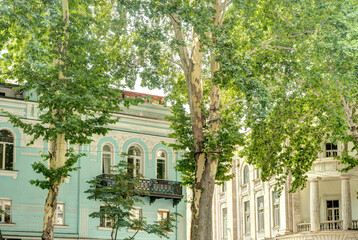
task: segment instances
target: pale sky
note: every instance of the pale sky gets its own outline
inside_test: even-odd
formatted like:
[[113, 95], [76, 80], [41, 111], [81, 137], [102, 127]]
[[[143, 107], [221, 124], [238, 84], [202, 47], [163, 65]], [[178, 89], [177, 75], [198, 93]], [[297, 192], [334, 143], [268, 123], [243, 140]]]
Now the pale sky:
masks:
[[136, 83], [134, 89], [134, 90], [129, 89], [125, 89], [125, 90], [132, 91], [140, 93], [150, 94], [159, 96], [163, 96], [164, 97], [165, 95], [163, 91], [163, 90], [156, 89], [152, 90], [147, 89], [149, 88], [141, 87], [140, 85], [140, 81], [136, 81]]

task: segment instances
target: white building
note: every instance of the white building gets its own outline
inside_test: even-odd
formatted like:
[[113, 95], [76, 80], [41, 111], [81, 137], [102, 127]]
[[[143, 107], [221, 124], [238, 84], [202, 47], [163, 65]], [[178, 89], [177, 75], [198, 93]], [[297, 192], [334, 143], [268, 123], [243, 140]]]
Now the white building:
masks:
[[328, 142], [324, 151], [313, 164], [311, 171], [307, 173], [308, 179], [306, 188], [293, 193], [289, 193], [291, 179], [288, 179], [280, 197], [274, 188], [275, 181], [262, 182], [260, 178], [260, 172], [249, 165], [242, 159], [235, 159], [233, 171], [236, 177], [222, 186], [216, 186], [213, 203], [213, 240], [255, 240], [264, 239], [311, 240], [352, 240], [358, 239], [358, 201], [357, 197], [358, 183], [358, 167], [346, 173], [339, 172], [344, 167], [336, 160], [332, 156], [340, 153], [343, 148], [342, 144], [335, 145]]

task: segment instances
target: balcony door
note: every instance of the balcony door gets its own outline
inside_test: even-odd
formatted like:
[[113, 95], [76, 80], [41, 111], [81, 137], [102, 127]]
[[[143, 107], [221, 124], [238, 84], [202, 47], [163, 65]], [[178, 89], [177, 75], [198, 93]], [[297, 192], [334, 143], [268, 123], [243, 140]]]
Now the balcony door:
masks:
[[338, 221], [339, 219], [339, 200], [327, 200], [327, 221]]
[[128, 151], [128, 156], [127, 160], [129, 165], [132, 167], [128, 168], [128, 173], [133, 176], [138, 176], [138, 174], [142, 174], [142, 168], [141, 164], [142, 160], [142, 153], [140, 148], [136, 146], [131, 146]]

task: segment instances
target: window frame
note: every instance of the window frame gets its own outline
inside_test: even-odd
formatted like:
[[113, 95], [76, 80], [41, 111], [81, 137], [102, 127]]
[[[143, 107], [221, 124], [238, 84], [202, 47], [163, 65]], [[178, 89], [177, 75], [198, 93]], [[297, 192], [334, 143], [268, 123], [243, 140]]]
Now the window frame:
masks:
[[272, 194], [272, 209], [273, 227], [275, 228], [280, 226], [280, 202], [279, 193], [277, 191], [273, 191]]
[[[99, 227], [102, 228], [106, 228], [111, 229], [113, 225], [114, 224], [113, 219], [108, 219], [108, 214], [105, 214], [101, 216], [100, 217], [99, 221], [100, 219]], [[106, 207], [105, 205], [102, 205], [101, 204], [100, 209]], [[107, 223], [110, 223], [109, 227], [108, 225], [107, 227]], [[104, 225], [101, 224], [104, 222]]]
[[[108, 142], [107, 142], [103, 144], [101, 150], [101, 173], [104, 174], [111, 174], [114, 163], [114, 149], [113, 145]], [[109, 169], [108, 173], [105, 172], [105, 168], [104, 155], [106, 154], [110, 155], [109, 160]], [[104, 148], [109, 145], [110, 151], [104, 151]]]
[[[140, 207], [133, 207], [130, 211], [130, 212], [132, 215], [130, 217], [130, 221], [135, 220], [139, 220], [143, 218], [143, 209]], [[137, 230], [141, 228], [141, 226], [134, 226], [134, 228], [132, 227], [133, 223], [131, 223], [131, 228], [130, 226], [129, 230]], [[139, 213], [137, 218], [136, 214], [133, 212], [135, 212], [138, 211]]]
[[[161, 180], [168, 180], [169, 176], [168, 169], [168, 151], [165, 150], [165, 149], [159, 148], [155, 153], [156, 169], [155, 174], [156, 172], [156, 179]], [[162, 178], [158, 178], [158, 160], [163, 160], [164, 163], [164, 167], [161, 169], [164, 169], [164, 177]], [[158, 157], [157, 154], [161, 151], [165, 153], [165, 157]]]
[[[129, 146], [127, 150], [127, 163], [129, 164], [130, 159], [132, 159], [134, 167], [137, 168], [137, 164], [138, 166], [139, 164], [139, 171], [137, 169], [134, 171], [133, 172], [133, 176], [137, 176], [138, 172], [140, 173], [139, 174], [144, 176], [144, 152], [142, 147], [138, 144], [133, 144]], [[131, 148], [136, 148], [139, 150], [140, 154], [140, 156], [133, 155], [129, 155], [129, 150], [130, 152]]]
[[[66, 225], [65, 222], [65, 218], [66, 214], [65, 211], [66, 207], [64, 202], [57, 202], [56, 204], [55, 219], [55, 223], [53, 223], [57, 226], [61, 226]], [[59, 213], [58, 210], [58, 206], [61, 205], [63, 206], [62, 215], [63, 215], [62, 219], [63, 217], [63, 223], [61, 224], [57, 223]]]
[[10, 208], [10, 212], [8, 222], [7, 221], [5, 213], [1, 213], [0, 216], [0, 224], [12, 224], [12, 216], [13, 218], [12, 211], [12, 200], [8, 198], [0, 198], [0, 209], [5, 212], [6, 212], [5, 206], [6, 206], [5, 202], [9, 202]]
[[[14, 132], [9, 129], [5, 128], [0, 128], [0, 132], [2, 131], [6, 131], [11, 137], [12, 138], [12, 142], [2, 141], [0, 136], [0, 148], [2, 148], [2, 162], [0, 162], [0, 171], [14, 171], [15, 161], [15, 136]], [[6, 164], [6, 146], [8, 145], [12, 146], [12, 164], [11, 168], [7, 167]], [[1, 146], [2, 145], [4, 146]]]
[[[251, 230], [251, 225], [250, 208], [250, 201], [248, 200], [249, 201], [245, 201], [243, 205], [244, 209], [243, 208], [244, 216], [244, 233], [246, 234], [250, 234]], [[248, 218], [248, 222], [247, 220]]]
[[[164, 222], [164, 220], [170, 218], [170, 211], [167, 209], [158, 209], [157, 212], [157, 219], [163, 230], [170, 231], [170, 229], [169, 228], [165, 228], [165, 226], [163, 226]], [[164, 218], [164, 213], [168, 214], [167, 215], [167, 216], [168, 217]]]
[[228, 237], [228, 216], [227, 207], [223, 207], [225, 208], [222, 208], [222, 230], [223, 228], [222, 235], [223, 239], [227, 239]]
[[[264, 197], [262, 196], [258, 197], [257, 196], [256, 202], [257, 200], [257, 231], [263, 231], [265, 229], [264, 216]], [[260, 202], [262, 202], [262, 206], [261, 207]]]
[[[325, 146], [325, 156], [326, 158], [330, 158], [333, 157], [338, 156], [338, 144], [334, 144], [333, 142], [326, 142], [324, 148]], [[330, 147], [330, 148], [328, 151], [327, 148], [328, 144]], [[332, 148], [336, 147], [335, 148], [335, 149]]]
[[250, 181], [250, 175], [249, 177], [250, 173], [249, 167], [250, 166], [246, 165], [245, 166], [243, 169], [243, 175], [242, 182], [243, 180], [243, 185], [248, 184]]
[[[341, 218], [340, 213], [341, 215], [340, 204], [341, 206], [340, 201], [339, 199], [327, 199], [326, 201], [325, 199], [326, 215], [326, 221], [339, 221]], [[332, 211], [332, 218], [335, 218], [336, 217], [335, 210], [338, 210], [338, 219], [333, 219], [329, 220], [329, 215], [328, 213], [330, 209]], [[337, 201], [338, 203], [338, 207], [334, 207], [334, 201]], [[332, 202], [332, 207], [330, 208], [328, 206], [328, 202]]]

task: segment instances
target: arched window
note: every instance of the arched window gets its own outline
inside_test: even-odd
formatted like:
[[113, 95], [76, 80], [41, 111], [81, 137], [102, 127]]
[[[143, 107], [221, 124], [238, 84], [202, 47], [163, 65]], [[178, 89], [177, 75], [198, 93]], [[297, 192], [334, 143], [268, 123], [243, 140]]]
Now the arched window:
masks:
[[243, 176], [243, 184], [245, 184], [249, 183], [249, 168], [247, 165], [244, 167]]
[[7, 170], [13, 170], [14, 152], [14, 138], [10, 131], [4, 130], [0, 130], [0, 169]]
[[133, 170], [129, 170], [132, 174], [134, 173], [136, 177], [140, 172], [142, 175], [142, 155], [143, 155], [141, 150], [139, 147], [135, 146], [131, 146], [128, 151], [128, 164], [133, 165], [134, 169], [135, 168], [133, 173]]
[[111, 146], [107, 144], [108, 145], [104, 145], [102, 149], [102, 174], [110, 174], [112, 162], [112, 148]]
[[167, 154], [165, 151], [161, 150], [158, 150], [156, 154], [156, 163], [157, 175], [157, 179], [167, 179]]

